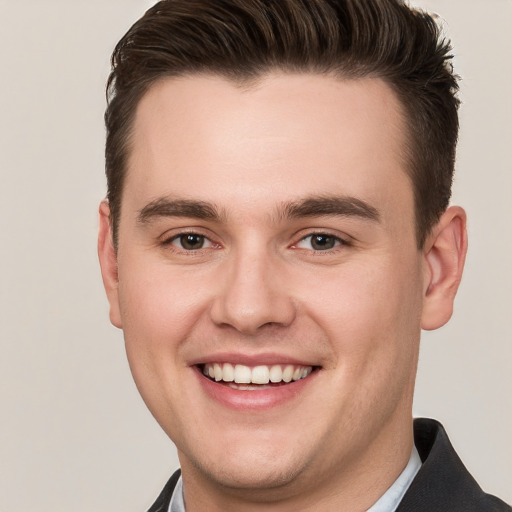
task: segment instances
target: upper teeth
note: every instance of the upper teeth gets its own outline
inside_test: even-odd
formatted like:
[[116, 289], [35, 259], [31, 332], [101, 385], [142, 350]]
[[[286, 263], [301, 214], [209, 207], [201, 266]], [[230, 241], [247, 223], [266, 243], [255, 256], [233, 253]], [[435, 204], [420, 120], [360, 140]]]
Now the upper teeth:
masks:
[[229, 363], [208, 363], [204, 365], [203, 373], [216, 381], [233, 382], [243, 384], [263, 384], [296, 381], [306, 377], [312, 372], [312, 366], [280, 365], [275, 365], [271, 366], [263, 365], [252, 367], [239, 364], [233, 365]]

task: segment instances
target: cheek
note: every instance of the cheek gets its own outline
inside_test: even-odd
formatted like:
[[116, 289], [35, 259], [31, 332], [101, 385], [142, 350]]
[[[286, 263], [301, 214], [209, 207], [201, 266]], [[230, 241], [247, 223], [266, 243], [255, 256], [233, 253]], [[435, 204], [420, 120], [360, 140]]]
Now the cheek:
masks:
[[127, 356], [134, 379], [141, 394], [151, 410], [157, 410], [158, 406], [149, 404], [148, 400], [158, 400], [162, 395], [162, 389], [174, 389], [181, 372], [186, 366], [182, 354], [188, 338], [200, 322], [208, 299], [199, 279], [194, 279], [184, 273], [173, 272], [170, 267], [164, 268], [160, 265], [152, 267], [150, 262], [146, 261], [139, 265], [120, 265], [119, 278], [119, 298]]
[[317, 292], [304, 302], [309, 315], [326, 331], [340, 362], [344, 364], [365, 365], [367, 361], [372, 361], [377, 358], [390, 364], [401, 359], [404, 349], [408, 350], [419, 337], [422, 299], [421, 290], [421, 269], [419, 265], [401, 262], [392, 265], [393, 257], [380, 264], [373, 261], [362, 262], [340, 269], [324, 279], [322, 285], [317, 288]]
[[134, 380], [140, 393], [148, 408], [166, 431], [176, 428], [180, 431], [179, 420], [180, 400], [179, 391], [182, 379], [187, 367], [181, 354], [190, 334], [195, 329], [204, 310], [205, 294], [199, 285], [188, 277], [171, 272], [171, 268], [153, 267], [147, 261], [140, 265], [120, 265], [119, 278], [119, 292], [120, 304], [127, 357]]
[[120, 266], [119, 279], [119, 291], [121, 312], [125, 325], [125, 331], [135, 331], [155, 339], [166, 338], [170, 342], [169, 335], [173, 338], [181, 331], [186, 331], [194, 322], [206, 299], [206, 291], [202, 285], [204, 281], [198, 276], [185, 272], [177, 272], [160, 264], [152, 267], [150, 261], [140, 265], [128, 265], [124, 268]]
[[[420, 335], [421, 295], [416, 288], [421, 291], [421, 282], [418, 278], [421, 274], [412, 269], [405, 271], [404, 266], [399, 273], [385, 266], [353, 268], [344, 275], [339, 274], [337, 279], [326, 280], [321, 292], [314, 303], [309, 303], [309, 314], [328, 336], [333, 356], [332, 367], [325, 368], [332, 371], [332, 389], [336, 391], [325, 397], [327, 410], [334, 410], [344, 425], [344, 432], [351, 432], [355, 424], [370, 430], [390, 417], [400, 404], [405, 408], [412, 398]], [[353, 432], [356, 437], [361, 433]]]

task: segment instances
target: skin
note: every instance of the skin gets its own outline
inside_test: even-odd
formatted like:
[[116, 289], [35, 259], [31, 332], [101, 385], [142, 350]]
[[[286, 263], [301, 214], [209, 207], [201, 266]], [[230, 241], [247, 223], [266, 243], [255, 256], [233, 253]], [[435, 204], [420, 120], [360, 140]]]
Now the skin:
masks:
[[[113, 324], [124, 330], [127, 353], [134, 379], [149, 409], [177, 447], [183, 474], [187, 511], [258, 510], [284, 511], [331, 510], [364, 511], [388, 489], [408, 462], [412, 447], [412, 402], [421, 328], [436, 329], [449, 319], [463, 266], [466, 247], [465, 214], [459, 207], [448, 208], [420, 251], [416, 245], [412, 186], [404, 168], [401, 149], [406, 140], [401, 106], [390, 88], [380, 79], [342, 80], [326, 76], [277, 74], [266, 75], [259, 83], [245, 89], [216, 76], [194, 76], [164, 80], [152, 86], [137, 108], [126, 184], [123, 192], [117, 252], [112, 245], [107, 203], [100, 205], [99, 255]], [[262, 359], [269, 357], [302, 361], [317, 368], [293, 397], [267, 407], [253, 406], [250, 390], [243, 395], [241, 407], [227, 406], [206, 394], [195, 364], [224, 357]], [[312, 198], [323, 204], [323, 212], [289, 215], [292, 206]], [[180, 234], [193, 232], [205, 237], [202, 248], [190, 250], [180, 245]], [[206, 203], [219, 214], [214, 217], [183, 209], [183, 201]], [[371, 217], [346, 208], [347, 197], [365, 204], [375, 216]], [[325, 198], [343, 199], [344, 212], [325, 213]], [[310, 235], [328, 234], [334, 247], [320, 251]]]

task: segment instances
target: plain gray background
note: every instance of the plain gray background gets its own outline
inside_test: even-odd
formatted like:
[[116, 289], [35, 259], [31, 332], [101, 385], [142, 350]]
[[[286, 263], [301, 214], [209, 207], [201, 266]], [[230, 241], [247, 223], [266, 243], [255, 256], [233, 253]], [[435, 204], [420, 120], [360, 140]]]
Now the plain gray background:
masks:
[[[106, 191], [103, 170], [104, 122], [104, 85], [108, 72], [110, 51], [125, 31], [153, 2], [140, 0], [27, 0], [20, 2], [0, 0], [1, 65], [0, 100], [0, 217], [1, 221], [0, 356], [0, 511], [96, 511], [142, 511], [149, 506], [178, 462], [173, 447], [145, 408], [133, 384], [125, 357], [121, 333], [110, 325], [96, 254], [97, 206]], [[465, 274], [451, 324], [436, 332], [424, 334], [414, 414], [436, 417], [444, 423], [460, 456], [483, 487], [512, 503], [512, 328], [512, 2], [508, 0], [419, 0], [413, 3], [440, 13], [455, 44], [455, 67], [463, 78], [460, 140], [454, 202], [466, 207], [469, 217], [470, 247]]]

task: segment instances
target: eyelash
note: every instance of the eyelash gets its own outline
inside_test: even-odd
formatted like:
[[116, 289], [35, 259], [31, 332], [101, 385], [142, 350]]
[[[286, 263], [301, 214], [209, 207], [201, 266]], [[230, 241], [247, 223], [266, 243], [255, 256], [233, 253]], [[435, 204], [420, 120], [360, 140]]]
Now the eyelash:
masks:
[[[219, 246], [219, 244], [215, 244], [208, 236], [202, 233], [195, 231], [184, 231], [176, 234], [162, 241], [162, 246], [172, 246], [178, 251], [188, 254], [196, 254], [200, 251], [204, 249], [208, 249], [211, 247]], [[173, 242], [178, 241], [184, 237], [188, 236], [201, 237], [203, 241], [209, 243], [208, 247], [203, 246], [197, 249], [187, 249], [182, 246], [180, 247], [174, 244]]]
[[[291, 246], [295, 249], [313, 250], [314, 254], [326, 253], [328, 254], [339, 249], [344, 246], [350, 246], [351, 244], [348, 240], [332, 234], [332, 233], [320, 231], [310, 233], [305, 236], [301, 237], [299, 241]], [[319, 249], [315, 250], [312, 245], [315, 237], [319, 238], [330, 239], [334, 242], [334, 246], [324, 249]], [[310, 247], [306, 248], [299, 247], [299, 244], [310, 239]]]
[[[324, 231], [319, 231], [315, 232], [309, 233], [307, 235], [300, 238], [299, 241], [291, 245], [291, 249], [306, 250], [311, 250], [315, 253], [319, 254], [324, 253], [328, 254], [339, 249], [344, 246], [350, 246], [351, 242], [346, 239], [340, 237]], [[215, 243], [205, 234], [195, 231], [185, 231], [176, 234], [166, 239], [161, 242], [162, 246], [173, 246], [174, 250], [190, 255], [196, 254], [201, 251], [213, 248], [219, 248], [220, 244]], [[188, 236], [201, 237], [204, 242], [208, 243], [207, 247], [202, 246], [196, 249], [187, 249], [181, 244], [181, 248], [173, 243]], [[320, 238], [329, 239], [333, 241], [334, 245], [325, 249], [314, 249], [313, 242], [315, 237]], [[300, 247], [299, 244], [308, 240], [310, 238], [310, 247]]]

